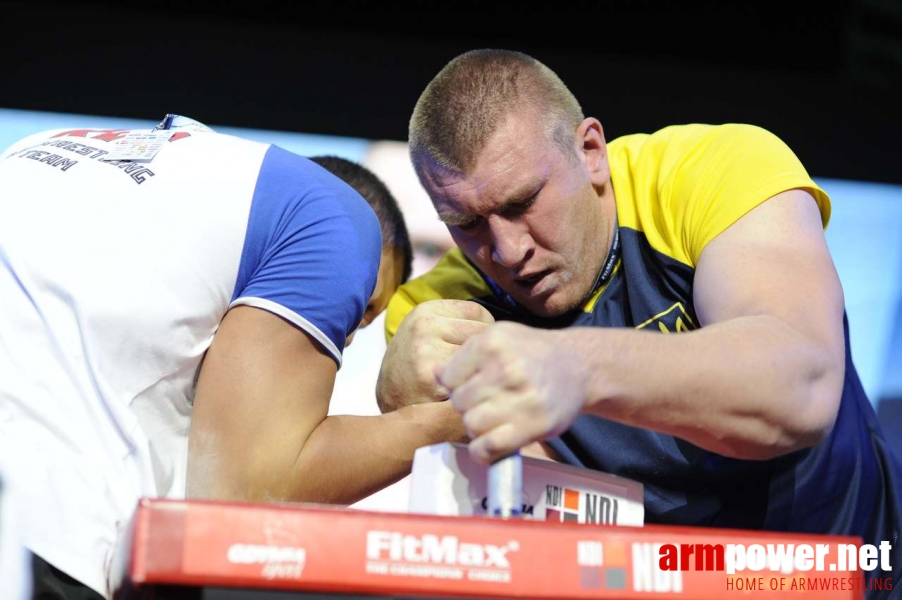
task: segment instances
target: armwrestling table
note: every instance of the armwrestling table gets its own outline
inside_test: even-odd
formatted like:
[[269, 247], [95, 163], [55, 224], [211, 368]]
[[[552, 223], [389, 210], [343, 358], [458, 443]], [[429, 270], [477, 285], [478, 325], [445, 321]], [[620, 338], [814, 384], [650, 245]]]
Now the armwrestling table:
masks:
[[[674, 598], [701, 600], [780, 598], [831, 600], [861, 599], [862, 591], [834, 590], [812, 592], [759, 590], [728, 591], [728, 575], [723, 571], [666, 571], [659, 569], [659, 549], [662, 544], [772, 544], [861, 543], [857, 538], [661, 526], [630, 527], [369, 512], [311, 505], [190, 502], [142, 499], [113, 562], [111, 577], [115, 600], [293, 600], [387, 598], [530, 598], [536, 600]], [[746, 571], [736, 575], [770, 578], [775, 575], [791, 579], [793, 574]], [[858, 571], [831, 575], [859, 577]]]

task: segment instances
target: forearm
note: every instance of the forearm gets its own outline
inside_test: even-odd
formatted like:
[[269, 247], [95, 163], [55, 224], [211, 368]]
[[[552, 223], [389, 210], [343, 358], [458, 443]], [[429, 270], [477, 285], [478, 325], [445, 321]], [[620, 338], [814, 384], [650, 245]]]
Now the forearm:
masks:
[[843, 378], [843, 362], [776, 317], [754, 316], [735, 319], [684, 334], [664, 335], [623, 329], [609, 330], [576, 329], [565, 333], [573, 337], [569, 341], [589, 362], [590, 378], [585, 411], [618, 421], [675, 435], [706, 449], [737, 458], [766, 459], [816, 444], [832, 425]]
[[449, 441], [464, 441], [465, 434], [458, 415], [449, 403], [434, 403], [406, 407], [381, 416], [356, 416], [344, 415], [327, 417], [312, 433], [304, 445], [290, 475], [296, 483], [288, 500], [348, 504], [355, 502], [404, 477], [410, 472], [414, 451], [419, 447]]

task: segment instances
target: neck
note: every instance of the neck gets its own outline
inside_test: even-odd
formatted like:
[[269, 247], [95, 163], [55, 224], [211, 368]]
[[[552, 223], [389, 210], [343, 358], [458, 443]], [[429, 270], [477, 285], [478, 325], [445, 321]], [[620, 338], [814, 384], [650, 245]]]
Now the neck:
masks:
[[613, 187], [613, 183], [609, 180], [598, 192], [599, 200], [601, 204], [601, 218], [602, 248], [607, 250], [601, 268], [602, 270], [610, 254], [614, 239], [615, 231], [618, 225], [617, 211], [616, 206], [616, 200]]
[[601, 263], [595, 281], [588, 294], [587, 298], [596, 292], [611, 276], [619, 254], [619, 242], [618, 221], [615, 201], [612, 187], [609, 183], [599, 196], [602, 204], [602, 223], [601, 228], [604, 232], [602, 250], [599, 254], [603, 254]]

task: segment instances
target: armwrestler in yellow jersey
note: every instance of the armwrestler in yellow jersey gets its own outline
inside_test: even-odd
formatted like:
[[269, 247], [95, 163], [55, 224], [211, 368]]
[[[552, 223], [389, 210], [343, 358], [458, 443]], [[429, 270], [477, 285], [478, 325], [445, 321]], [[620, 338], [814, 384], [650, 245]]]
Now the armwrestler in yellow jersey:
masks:
[[893, 542], [892, 573], [872, 572], [865, 577], [898, 576], [902, 563], [898, 533], [902, 523], [902, 469], [891, 455], [851, 360], [842, 290], [823, 235], [830, 216], [830, 200], [783, 141], [763, 129], [742, 124], [676, 126], [607, 142], [599, 119], [584, 116], [576, 99], [553, 72], [531, 57], [510, 51], [479, 50], [456, 57], [433, 79], [418, 101], [410, 123], [411, 159], [436, 211], [458, 246], [427, 274], [402, 286], [389, 303], [386, 325], [390, 340], [376, 394], [385, 412], [409, 404], [449, 400], [461, 415], [474, 458], [487, 462], [538, 442], [564, 462], [628, 477], [643, 482], [648, 523], [858, 535], [868, 543]]

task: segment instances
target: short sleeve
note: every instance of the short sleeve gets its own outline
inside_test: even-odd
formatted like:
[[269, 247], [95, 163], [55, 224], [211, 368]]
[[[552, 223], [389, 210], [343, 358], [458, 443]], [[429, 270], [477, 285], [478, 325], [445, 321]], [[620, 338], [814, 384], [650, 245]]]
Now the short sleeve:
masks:
[[696, 265], [703, 249], [708, 243], [751, 210], [775, 195], [791, 189], [804, 189], [813, 195], [818, 204], [824, 226], [829, 222], [830, 202], [826, 193], [813, 182], [798, 158], [787, 145], [776, 136], [761, 128], [748, 125], [731, 124], [714, 128], [686, 158], [674, 174], [668, 200], [678, 218], [682, 250], [692, 266]]
[[346, 338], [358, 327], [375, 285], [381, 256], [381, 235], [377, 218], [363, 198], [347, 184], [309, 160], [273, 146], [269, 148], [261, 166], [251, 205], [246, 236], [231, 306], [244, 305], [257, 307], [276, 314], [304, 331], [320, 343], [340, 365]]

